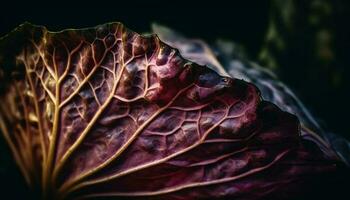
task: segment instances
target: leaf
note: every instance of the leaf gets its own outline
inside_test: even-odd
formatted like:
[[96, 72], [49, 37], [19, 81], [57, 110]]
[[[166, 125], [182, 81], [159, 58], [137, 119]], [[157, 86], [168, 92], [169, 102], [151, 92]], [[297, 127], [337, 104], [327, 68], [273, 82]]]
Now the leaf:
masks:
[[273, 103], [286, 112], [292, 113], [298, 117], [301, 127], [301, 135], [303, 139], [309, 140], [317, 144], [326, 155], [330, 157], [338, 157], [350, 167], [350, 159], [349, 155], [350, 143], [344, 138], [331, 132], [321, 125], [312, 114], [299, 99], [289, 87], [279, 80], [277, 75], [271, 71], [253, 62], [246, 59], [242, 51], [238, 45], [232, 42], [224, 40], [219, 40], [210, 46], [203, 41], [196, 39], [188, 39], [171, 29], [157, 24], [152, 24], [152, 31], [158, 35], [162, 41], [178, 49], [183, 57], [194, 62], [207, 66], [221, 74], [225, 74], [229, 76], [238, 78], [254, 84], [260, 91], [263, 99]]
[[111, 23], [92, 28], [77, 30], [70, 29], [54, 33], [42, 27], [25, 24], [0, 40], [0, 62], [4, 85], [1, 89], [1, 128], [29, 184], [40, 183], [43, 188], [44, 198], [73, 198], [120, 197], [166, 199], [191, 199], [233, 197], [244, 199], [253, 199], [275, 193], [306, 174], [311, 175], [335, 170], [337, 161], [327, 158], [314, 143], [306, 143], [301, 139], [298, 119], [293, 115], [282, 111], [273, 104], [263, 101], [257, 88], [253, 85], [244, 81], [218, 75], [215, 71], [182, 58], [178, 51], [160, 41], [156, 35], [142, 36], [127, 29], [121, 23]]

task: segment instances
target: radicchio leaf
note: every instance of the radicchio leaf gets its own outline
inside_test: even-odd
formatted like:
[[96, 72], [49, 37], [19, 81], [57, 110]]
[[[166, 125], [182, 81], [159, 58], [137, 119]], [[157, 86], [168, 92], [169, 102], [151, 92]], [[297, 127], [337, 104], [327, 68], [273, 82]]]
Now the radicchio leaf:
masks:
[[300, 121], [301, 127], [301, 135], [304, 139], [313, 141], [321, 148], [324, 153], [331, 157], [339, 157], [350, 167], [350, 142], [339, 135], [333, 133], [326, 129], [320, 124], [289, 87], [279, 80], [277, 75], [272, 71], [258, 65], [258, 64], [247, 59], [239, 45], [227, 40], [218, 40], [213, 45], [209, 45], [203, 41], [198, 39], [189, 39], [171, 29], [157, 24], [152, 24], [152, 31], [158, 35], [162, 41], [178, 49], [183, 57], [192, 61], [209, 67], [221, 74], [241, 79], [253, 83], [261, 92], [262, 98], [273, 103], [283, 110], [296, 115]]
[[283, 191], [291, 192], [289, 186], [305, 177], [336, 170], [338, 160], [325, 155], [316, 144], [300, 138], [300, 126], [297, 117], [281, 110], [273, 104], [262, 100], [259, 91], [253, 84], [237, 79], [218, 75], [215, 71], [184, 59], [177, 50], [160, 41], [156, 35], [142, 36], [127, 29], [121, 23], [111, 23], [92, 28], [49, 33], [46, 28], [25, 24], [0, 40], [0, 65], [3, 84], [1, 88], [1, 128], [28, 183], [42, 185], [44, 198], [93, 198], [104, 197], [162, 199], [208, 199], [230, 197], [238, 199], [256, 199]]

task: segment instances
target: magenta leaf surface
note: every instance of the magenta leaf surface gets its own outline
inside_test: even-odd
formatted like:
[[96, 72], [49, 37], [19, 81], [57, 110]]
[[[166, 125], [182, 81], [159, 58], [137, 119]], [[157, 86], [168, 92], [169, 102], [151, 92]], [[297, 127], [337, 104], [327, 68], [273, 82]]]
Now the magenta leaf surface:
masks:
[[299, 189], [294, 185], [305, 177], [336, 170], [338, 160], [325, 155], [316, 144], [303, 140], [300, 136], [300, 126], [297, 117], [281, 110], [273, 104], [262, 100], [258, 89], [253, 85], [244, 81], [218, 75], [215, 71], [182, 58], [177, 50], [160, 41], [156, 35], [142, 36], [126, 28], [121, 23], [110, 23], [93, 28], [55, 32], [49, 32], [46, 28], [25, 24], [0, 40], [0, 73], [3, 84], [1, 88], [1, 129], [28, 184], [42, 186], [44, 198], [48, 199], [113, 197], [118, 198], [163, 199], [209, 199], [231, 197], [238, 199], [257, 199], [273, 194], [293, 192]]

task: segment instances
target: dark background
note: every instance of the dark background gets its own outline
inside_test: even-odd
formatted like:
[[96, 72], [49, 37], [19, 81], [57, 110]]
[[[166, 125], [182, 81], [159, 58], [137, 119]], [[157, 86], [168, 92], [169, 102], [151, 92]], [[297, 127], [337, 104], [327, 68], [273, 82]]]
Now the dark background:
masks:
[[[71, 2], [43, 2], [37, 5], [31, 2], [12, 5], [1, 4], [0, 10], [0, 37], [4, 35], [25, 21], [40, 25], [45, 25], [49, 30], [56, 31], [68, 28], [77, 28], [93, 26], [103, 23], [114, 21], [120, 21], [133, 30], [142, 33], [150, 30], [150, 23], [155, 22], [171, 27], [189, 37], [201, 38], [208, 42], [214, 42], [217, 38], [221, 38], [233, 41], [243, 46], [248, 58], [274, 70], [286, 84], [290, 86], [318, 119], [324, 127], [350, 139], [349, 112], [350, 97], [349, 99], [350, 86], [349, 82], [350, 50], [349, 12], [350, 8], [349, 1], [343, 0], [325, 1], [327, 0], [293, 1], [284, 0], [280, 1], [254, 0], [226, 3], [215, 1], [211, 2], [167, 1], [149, 1], [145, 0], [141, 2], [133, 1], [115, 2], [89, 1], [80, 4]], [[11, 155], [1, 136], [0, 139], [0, 195], [12, 195], [11, 199], [24, 198], [29, 198], [28, 192], [18, 171], [12, 160]], [[270, 36], [271, 27], [275, 28], [277, 34]], [[290, 13], [294, 13], [286, 17], [284, 13]], [[266, 56], [262, 56], [262, 52], [267, 52]], [[279, 45], [282, 39], [283, 46]]]

